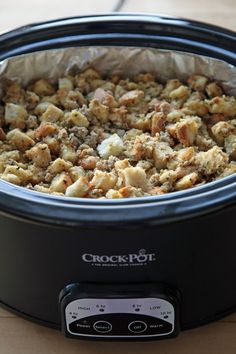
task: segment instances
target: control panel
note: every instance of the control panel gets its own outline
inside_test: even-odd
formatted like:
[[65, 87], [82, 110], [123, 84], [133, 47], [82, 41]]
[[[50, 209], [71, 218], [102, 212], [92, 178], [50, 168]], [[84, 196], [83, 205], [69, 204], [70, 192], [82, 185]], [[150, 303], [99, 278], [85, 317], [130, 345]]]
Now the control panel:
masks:
[[[160, 285], [149, 284], [127, 285], [115, 284], [117, 285], [74, 284], [65, 288], [60, 297], [62, 321], [62, 327], [66, 336], [73, 337], [95, 339], [152, 339], [160, 337], [172, 337], [177, 335], [179, 331], [179, 314], [178, 303], [179, 301], [169, 289]], [[161, 293], [165, 288], [165, 293]]]

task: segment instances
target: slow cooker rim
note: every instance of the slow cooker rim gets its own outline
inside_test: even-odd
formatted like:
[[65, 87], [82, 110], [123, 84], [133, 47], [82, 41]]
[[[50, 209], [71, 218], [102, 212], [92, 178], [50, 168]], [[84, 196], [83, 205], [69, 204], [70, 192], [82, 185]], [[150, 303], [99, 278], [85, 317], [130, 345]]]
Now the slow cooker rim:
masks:
[[[215, 210], [221, 209], [235, 203], [236, 199], [236, 175], [232, 175], [224, 178], [232, 183], [219, 183], [223, 180], [216, 181], [220, 188], [203, 188], [208, 186], [195, 187], [201, 189], [202, 193], [191, 193], [194, 189], [175, 193], [175, 198], [168, 199], [166, 198], [151, 197], [147, 200], [148, 197], [128, 199], [124, 199], [119, 201], [111, 200], [106, 203], [103, 201], [89, 199], [61, 197], [29, 190], [24, 187], [20, 187], [4, 181], [0, 181], [0, 186], [5, 185], [4, 189], [0, 190], [0, 212], [30, 220], [41, 221], [51, 224], [58, 225], [85, 225], [91, 227], [107, 224], [112, 225], [116, 225], [122, 221], [123, 224], [137, 223], [137, 225], [148, 223], [149, 224], [164, 224], [171, 221], [177, 221], [200, 215], [208, 214]], [[172, 197], [174, 193], [170, 193], [165, 197]]]
[[[157, 13], [157, 14], [141, 12], [125, 12], [119, 13], [107, 12], [109, 13], [93, 14], [89, 14], [78, 16], [67, 17], [63, 17], [58, 19], [53, 19], [46, 21], [41, 21], [27, 24], [8, 31], [4, 32], [0, 34], [0, 38], [5, 36], [18, 34], [16, 33], [21, 32], [25, 32], [28, 30], [30, 31], [37, 28], [41, 31], [42, 27], [52, 25], [54, 28], [54, 25], [60, 25], [60, 23], [65, 26], [69, 24], [68, 22], [82, 20], [87, 21], [93, 19], [101, 19], [101, 22], [105, 18], [109, 19], [109, 18], [113, 21], [119, 19], [130, 21], [131, 20], [135, 22], [136, 20], [140, 21], [140, 19], [148, 20], [155, 23], [158, 21], [165, 23], [170, 22], [170, 24], [174, 23], [180, 25], [189, 25], [196, 28], [198, 30], [203, 30], [217, 32], [221, 34], [232, 36], [235, 40], [235, 31], [229, 29], [224, 27], [202, 21], [194, 20], [188, 18], [182, 17], [172, 16], [167, 14], [163, 14]], [[151, 21], [152, 18], [155, 21]]]

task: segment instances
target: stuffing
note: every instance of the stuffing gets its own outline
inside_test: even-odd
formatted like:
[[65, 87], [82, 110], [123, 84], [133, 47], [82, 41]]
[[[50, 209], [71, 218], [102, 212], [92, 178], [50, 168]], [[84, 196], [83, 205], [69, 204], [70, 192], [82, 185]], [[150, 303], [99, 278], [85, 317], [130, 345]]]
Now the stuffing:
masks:
[[125, 78], [118, 74], [114, 74], [110, 77], [104, 77], [92, 67], [74, 75], [62, 75], [54, 85], [42, 78], [24, 88], [20, 83], [8, 81], [3, 88], [3, 96], [0, 101], [0, 179], [35, 191], [62, 196], [80, 198], [116, 199], [154, 196], [195, 187], [236, 173], [236, 98], [226, 95], [220, 84], [200, 74], [193, 74], [184, 82], [174, 78], [161, 84], [152, 73], [139, 73], [133, 78]]

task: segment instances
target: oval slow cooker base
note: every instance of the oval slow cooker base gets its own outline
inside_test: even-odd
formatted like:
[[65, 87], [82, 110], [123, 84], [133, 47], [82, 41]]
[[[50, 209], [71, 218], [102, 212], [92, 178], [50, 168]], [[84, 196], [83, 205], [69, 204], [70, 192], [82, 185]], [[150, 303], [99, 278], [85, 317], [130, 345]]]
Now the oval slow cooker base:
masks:
[[[60, 325], [55, 323], [45, 321], [27, 314], [18, 310], [17, 310], [10, 306], [0, 301], [0, 306], [8, 311], [12, 312], [14, 314], [39, 325], [58, 330], [62, 329]], [[199, 321], [186, 324], [183, 326], [181, 326], [181, 331], [185, 330], [189, 330], [199, 326], [202, 326], [221, 319], [235, 312], [236, 312], [236, 303], [233, 307], [225, 311], [220, 313], [216, 313], [215, 315], [207, 318], [205, 318]]]

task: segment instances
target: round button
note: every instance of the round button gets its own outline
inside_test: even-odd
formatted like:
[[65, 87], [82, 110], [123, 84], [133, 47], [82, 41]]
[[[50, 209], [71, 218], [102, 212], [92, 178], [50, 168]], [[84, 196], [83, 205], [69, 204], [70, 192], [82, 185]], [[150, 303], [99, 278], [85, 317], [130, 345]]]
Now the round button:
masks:
[[98, 321], [94, 323], [93, 327], [95, 330], [96, 331], [100, 333], [107, 333], [111, 331], [112, 330], [112, 326], [111, 323], [110, 323], [106, 321]]
[[141, 321], [135, 321], [131, 322], [128, 326], [128, 328], [131, 332], [136, 333], [140, 333], [144, 332], [147, 328], [147, 324], [145, 322]]

